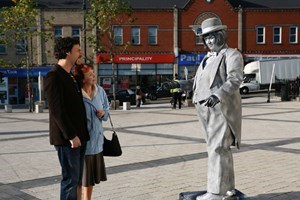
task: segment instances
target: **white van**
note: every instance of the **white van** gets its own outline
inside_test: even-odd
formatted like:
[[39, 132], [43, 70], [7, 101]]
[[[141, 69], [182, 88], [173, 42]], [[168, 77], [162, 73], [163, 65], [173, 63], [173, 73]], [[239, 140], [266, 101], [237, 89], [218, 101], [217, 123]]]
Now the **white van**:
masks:
[[240, 86], [240, 93], [243, 94], [247, 94], [247, 93], [255, 91], [260, 90], [260, 86], [259, 82], [256, 79], [256, 74], [245, 74], [244, 77], [244, 79], [241, 85]]

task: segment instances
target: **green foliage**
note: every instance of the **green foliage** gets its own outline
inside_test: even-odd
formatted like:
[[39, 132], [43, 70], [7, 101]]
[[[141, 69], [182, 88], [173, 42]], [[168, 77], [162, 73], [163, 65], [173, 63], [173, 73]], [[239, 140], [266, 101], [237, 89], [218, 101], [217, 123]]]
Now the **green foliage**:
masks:
[[12, 64], [12, 63], [0, 58], [0, 64], [1, 68], [16, 68], [16, 65]]
[[38, 10], [34, 7], [36, 7], [36, 3], [32, 0], [17, 0], [16, 2], [16, 6], [11, 7], [2, 9], [0, 13], [0, 19], [2, 19], [0, 22], [0, 33], [6, 35], [6, 39], [11, 40], [17, 41], [29, 35], [33, 35], [33, 34], [36, 30], [33, 28], [36, 27], [37, 22], [36, 17], [38, 13]]
[[[123, 43], [126, 45], [120, 45], [116, 46], [114, 43], [114, 32], [113, 25], [131, 24], [135, 20], [131, 16], [132, 12], [132, 8], [128, 3], [123, 0], [88, 0], [91, 8], [87, 10], [86, 15], [87, 22], [92, 29], [96, 28], [97, 34], [93, 36], [88, 38], [89, 42], [91, 43], [93, 47], [96, 52], [104, 51], [110, 54], [110, 58], [112, 63], [112, 79], [113, 97], [113, 101], [116, 102], [115, 73], [115, 65], [113, 61], [113, 56], [116, 52], [120, 50], [125, 52], [128, 42]], [[116, 109], [116, 104], [114, 104], [114, 109]], [[101, 41], [105, 40], [105, 42]]]
[[[44, 30], [39, 31], [38, 26], [38, 11], [37, 7], [36, 0], [14, 0], [16, 6], [2, 8], [0, 11], [0, 33], [3, 37], [0, 37], [0, 42], [5, 44], [9, 46], [13, 46], [19, 43], [18, 47], [23, 49], [22, 50], [28, 58], [28, 50], [33, 51], [34, 47], [29, 44], [33, 37], [38, 36], [42, 37], [44, 41], [47, 41], [52, 35], [48, 33], [48, 35]], [[49, 25], [53, 18], [53, 17], [49, 20], [45, 20], [43, 25]], [[23, 65], [24, 61], [22, 59], [18, 65]]]
[[[113, 25], [130, 24], [136, 19], [131, 17], [132, 12], [132, 8], [126, 1], [120, 0], [88, 0], [91, 7], [87, 10], [86, 15], [87, 22], [91, 28], [97, 28], [100, 38], [98, 38], [100, 41], [105, 37], [109, 42], [107, 46], [99, 45], [104, 43], [97, 41], [97, 38], [98, 37], [89, 37], [88, 39], [92, 44], [97, 52], [102, 50], [113, 53], [116, 47], [114, 44], [114, 34]], [[121, 48], [125, 49], [126, 45]], [[127, 44], [127, 42], [124, 43]]]

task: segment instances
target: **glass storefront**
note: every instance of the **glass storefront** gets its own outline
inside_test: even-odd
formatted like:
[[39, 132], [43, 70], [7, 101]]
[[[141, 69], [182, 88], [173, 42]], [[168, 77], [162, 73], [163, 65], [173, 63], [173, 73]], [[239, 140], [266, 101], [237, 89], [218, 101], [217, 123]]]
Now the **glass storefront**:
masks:
[[180, 54], [178, 58], [178, 72], [180, 79], [184, 79], [186, 78], [185, 73], [185, 67], [187, 70], [187, 79], [189, 79], [193, 78], [196, 74], [198, 67], [205, 56], [207, 54], [202, 53], [200, 54], [188, 53], [186, 54]]
[[[29, 71], [25, 68], [0, 68], [0, 72], [2, 72], [5, 76], [5, 81], [0, 86], [0, 104], [29, 104], [28, 86], [29, 87], [27, 82], [30, 81], [30, 85], [31, 97], [34, 102], [39, 100], [38, 79], [39, 73], [41, 73], [41, 76], [45, 76], [47, 72], [52, 68], [50, 67], [39, 67], [35, 68], [30, 68]], [[42, 99], [45, 99], [44, 92], [42, 92]], [[29, 73], [29, 80], [27, 80], [27, 73]]]
[[178, 74], [180, 79], [186, 79], [185, 72], [185, 67], [188, 71], [187, 79], [191, 79], [195, 77], [197, 70], [199, 65], [194, 65], [192, 66], [179, 66], [178, 69], [179, 67], [179, 72]]
[[[162, 83], [168, 80], [168, 79], [172, 79], [173, 73], [173, 63], [165, 63], [163, 64], [115, 64], [115, 70], [116, 90], [125, 89], [135, 89], [136, 85], [140, 85], [143, 91], [146, 92], [154, 89], [162, 85]], [[98, 73], [98, 81], [102, 87], [106, 90], [107, 94], [112, 92], [111, 82], [112, 84], [112, 64], [99, 64]]]

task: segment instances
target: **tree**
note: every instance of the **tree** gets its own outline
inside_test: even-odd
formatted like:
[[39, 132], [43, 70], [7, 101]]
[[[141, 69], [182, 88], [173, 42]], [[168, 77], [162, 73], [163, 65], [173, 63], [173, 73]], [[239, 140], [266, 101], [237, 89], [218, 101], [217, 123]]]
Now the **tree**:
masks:
[[35, 7], [35, 2], [32, 0], [15, 0], [15, 6], [3, 8], [0, 14], [1, 21], [0, 22], [0, 33], [5, 36], [2, 41], [9, 45], [17, 45], [19, 51], [23, 51], [25, 54], [28, 53], [28, 42], [30, 37], [34, 36], [37, 32], [36, 28], [37, 24], [37, 18], [38, 11]]
[[[29, 67], [33, 65], [33, 50], [32, 37], [42, 37], [46, 38], [50, 36], [46, 34], [47, 33], [38, 30], [38, 24], [37, 17], [39, 12], [36, 5], [36, 1], [32, 0], [14, 0], [16, 6], [2, 8], [0, 15], [0, 34], [5, 36], [0, 40], [8, 45], [16, 45], [18, 51], [24, 54], [27, 59], [19, 64], [27, 67], [27, 89], [29, 101], [29, 111], [32, 112], [33, 106], [31, 83], [29, 73]], [[45, 22], [49, 24], [49, 21]]]
[[[112, 66], [112, 78], [113, 98], [114, 102], [116, 102], [115, 71], [114, 55], [119, 52], [124, 52], [130, 43], [131, 42], [125, 42], [121, 45], [116, 45], [114, 38], [114, 26], [124, 24], [130, 24], [136, 19], [131, 16], [132, 12], [132, 8], [127, 2], [120, 0], [88, 0], [90, 7], [86, 13], [86, 18], [88, 23], [92, 28], [96, 28], [96, 34], [92, 37], [89, 38], [95, 52], [99, 52], [100, 51], [109, 53]], [[116, 103], [114, 104], [114, 109], [116, 109]], [[101, 36], [98, 38], [97, 36]]]

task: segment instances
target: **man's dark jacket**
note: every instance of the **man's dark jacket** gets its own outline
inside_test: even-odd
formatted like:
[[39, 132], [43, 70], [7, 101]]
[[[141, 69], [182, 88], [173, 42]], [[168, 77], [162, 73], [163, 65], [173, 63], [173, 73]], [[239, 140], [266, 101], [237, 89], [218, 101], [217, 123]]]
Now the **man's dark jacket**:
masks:
[[48, 102], [50, 121], [49, 126], [50, 140], [50, 144], [55, 145], [70, 145], [69, 139], [70, 140], [78, 136], [82, 144], [85, 144], [89, 139], [89, 134], [87, 128], [87, 122], [85, 109], [82, 97], [81, 89], [80, 84], [76, 86], [73, 79], [68, 72], [67, 72], [59, 65], [55, 65], [52, 70], [47, 73], [45, 80], [45, 87], [46, 97]]

